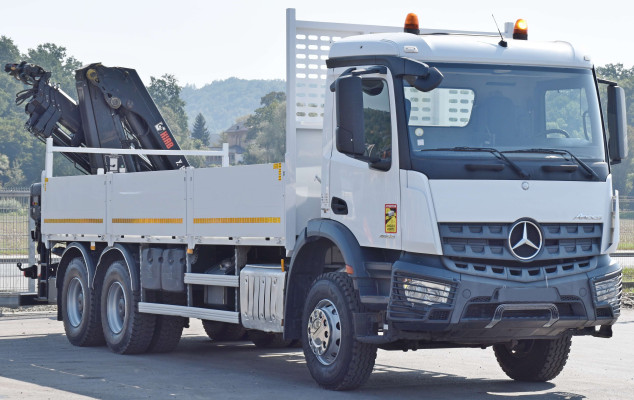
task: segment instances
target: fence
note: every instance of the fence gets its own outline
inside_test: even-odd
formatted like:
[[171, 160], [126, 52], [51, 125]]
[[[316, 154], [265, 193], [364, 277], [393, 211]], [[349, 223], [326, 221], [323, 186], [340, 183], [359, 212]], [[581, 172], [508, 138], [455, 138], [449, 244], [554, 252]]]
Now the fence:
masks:
[[15, 267], [19, 261], [28, 266], [29, 260], [29, 219], [28, 215], [29, 207], [29, 192], [27, 188], [0, 189], [0, 292], [20, 293], [34, 291], [34, 281], [23, 277], [22, 273]]

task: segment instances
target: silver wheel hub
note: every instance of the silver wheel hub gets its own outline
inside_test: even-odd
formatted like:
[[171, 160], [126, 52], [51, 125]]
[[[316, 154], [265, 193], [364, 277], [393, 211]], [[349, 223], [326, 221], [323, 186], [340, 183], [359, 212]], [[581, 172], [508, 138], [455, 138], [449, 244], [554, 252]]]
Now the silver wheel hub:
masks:
[[84, 308], [84, 285], [78, 277], [75, 277], [70, 281], [66, 301], [66, 312], [68, 319], [68, 321], [72, 327], [76, 328], [82, 323]]
[[313, 353], [322, 364], [329, 365], [333, 363], [339, 354], [341, 342], [341, 325], [338, 311], [332, 302], [326, 299], [319, 302], [309, 317], [307, 329], [308, 343]]
[[126, 317], [126, 299], [124, 290], [122, 286], [119, 282], [113, 282], [109, 288], [106, 302], [107, 308], [106, 306], [107, 319], [110, 330], [115, 334], [120, 333], [123, 329], [124, 324]]

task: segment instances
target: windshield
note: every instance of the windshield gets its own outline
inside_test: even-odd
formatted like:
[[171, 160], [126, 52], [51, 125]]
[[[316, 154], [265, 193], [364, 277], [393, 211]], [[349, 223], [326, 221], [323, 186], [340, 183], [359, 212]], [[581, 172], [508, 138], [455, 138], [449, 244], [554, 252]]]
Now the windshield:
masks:
[[[565, 150], [586, 161], [604, 161], [604, 141], [594, 77], [591, 70], [533, 67], [455, 65], [457, 64], [434, 64], [445, 75], [442, 84], [435, 90], [425, 93], [418, 90], [403, 79], [406, 111], [408, 115], [408, 133], [414, 157], [447, 157], [451, 152], [451, 157], [490, 157], [487, 153], [453, 152], [446, 150], [457, 147], [493, 148], [501, 152], [532, 149], [550, 149]], [[506, 155], [513, 158], [547, 157], [544, 153], [514, 152]]]

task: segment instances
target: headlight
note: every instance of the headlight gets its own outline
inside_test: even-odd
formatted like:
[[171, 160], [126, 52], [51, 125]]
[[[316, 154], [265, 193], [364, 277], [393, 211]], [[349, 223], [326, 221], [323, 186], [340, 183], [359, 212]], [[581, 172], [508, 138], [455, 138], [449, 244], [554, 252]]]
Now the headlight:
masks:
[[444, 284], [420, 279], [406, 278], [403, 281], [403, 287], [406, 300], [413, 303], [429, 305], [438, 304], [446, 304], [451, 303], [452, 297], [451, 286]]

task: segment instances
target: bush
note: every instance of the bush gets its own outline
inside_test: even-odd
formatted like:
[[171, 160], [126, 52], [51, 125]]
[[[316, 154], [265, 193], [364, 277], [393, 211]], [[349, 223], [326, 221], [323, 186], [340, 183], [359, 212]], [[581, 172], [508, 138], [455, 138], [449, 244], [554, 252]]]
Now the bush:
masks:
[[10, 214], [25, 215], [28, 210], [28, 206], [24, 205], [18, 200], [14, 198], [7, 198], [3, 199], [0, 199], [0, 214]]

